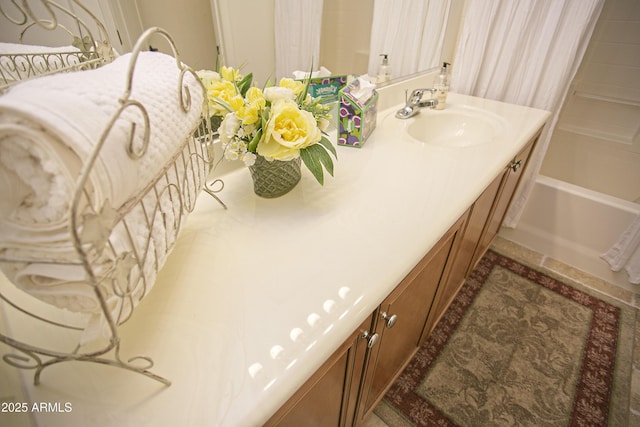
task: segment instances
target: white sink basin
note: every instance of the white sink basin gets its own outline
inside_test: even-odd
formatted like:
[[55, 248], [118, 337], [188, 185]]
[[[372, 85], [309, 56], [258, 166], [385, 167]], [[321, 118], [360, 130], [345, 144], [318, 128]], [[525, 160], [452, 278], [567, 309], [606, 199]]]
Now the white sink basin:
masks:
[[422, 142], [454, 147], [467, 147], [491, 142], [498, 136], [504, 127], [504, 119], [492, 113], [471, 107], [455, 105], [457, 106], [449, 106], [443, 110], [432, 110], [424, 109], [420, 111], [418, 115], [406, 120], [405, 131], [413, 138]]

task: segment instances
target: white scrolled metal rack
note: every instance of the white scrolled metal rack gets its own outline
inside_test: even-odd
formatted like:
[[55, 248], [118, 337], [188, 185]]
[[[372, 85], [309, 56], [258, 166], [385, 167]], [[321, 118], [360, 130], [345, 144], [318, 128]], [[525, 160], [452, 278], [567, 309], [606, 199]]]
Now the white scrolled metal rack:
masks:
[[[2, 359], [12, 367], [34, 370], [34, 383], [39, 385], [42, 369], [64, 362], [75, 361], [92, 362], [121, 368], [141, 374], [167, 385], [171, 381], [152, 372], [153, 360], [145, 355], [122, 359], [118, 326], [127, 321], [133, 312], [133, 308], [148, 292], [152, 284], [147, 282], [146, 270], [159, 268], [154, 257], [149, 254], [155, 221], [172, 221], [170, 228], [177, 234], [168, 238], [168, 247], [174, 242], [183, 220], [194, 208], [197, 196], [203, 190], [213, 196], [224, 206], [215, 193], [221, 189], [222, 181], [207, 182], [213, 163], [213, 133], [210, 125], [206, 95], [203, 102], [202, 120], [190, 136], [180, 143], [181, 148], [160, 174], [135, 197], [122, 206], [99, 205], [92, 198], [89, 177], [97, 158], [115, 123], [126, 109], [136, 108], [144, 118], [145, 129], [131, 129], [131, 141], [135, 132], [143, 132], [143, 147], [124, 147], [131, 158], [142, 158], [151, 143], [148, 114], [144, 106], [131, 96], [137, 57], [151, 36], [161, 36], [170, 45], [180, 72], [180, 85], [176, 88], [182, 108], [186, 111], [200, 107], [192, 105], [192, 95], [183, 83], [185, 76], [191, 75], [199, 82], [194, 70], [182, 63], [171, 36], [161, 28], [150, 28], [142, 34], [132, 52], [126, 79], [126, 89], [119, 99], [119, 106], [89, 157], [84, 161], [74, 192], [69, 214], [69, 231], [77, 256], [71, 264], [83, 266], [86, 285], [95, 296], [108, 327], [108, 337], [85, 346], [79, 339], [84, 327], [85, 316], [68, 322], [65, 313], [58, 317], [56, 309], [37, 312], [38, 304], [27, 306], [0, 289], [0, 308], [5, 311], [12, 310], [59, 333], [79, 337], [74, 347], [63, 351], [31, 343], [28, 337], [15, 337], [8, 333], [0, 333], [0, 341], [11, 348]], [[72, 18], [81, 31], [82, 50], [63, 53], [13, 53], [0, 55], [0, 93], [22, 80], [46, 74], [97, 68], [112, 61], [115, 57], [103, 25], [93, 14], [77, 0], [70, 0], [93, 20], [100, 33], [94, 37], [88, 25], [73, 12], [50, 0], [40, 0], [48, 15], [46, 19], [38, 18], [26, 0], [11, 0], [12, 9], [9, 13], [0, 4], [0, 10], [7, 20], [22, 28], [22, 33], [35, 26], [51, 30], [61, 27], [56, 16], [60, 14]], [[129, 229], [128, 214], [135, 209], [144, 213], [146, 238], [140, 246], [139, 231]], [[0, 252], [0, 262], [33, 262], [56, 263], [54, 258], [11, 258]], [[105, 295], [115, 296], [132, 308], [115, 312], [108, 307]], [[125, 243], [114, 245], [108, 237], [117, 229], [126, 236]], [[0, 139], [21, 129], [0, 129]], [[67, 27], [62, 29], [72, 35]], [[96, 233], [103, 237], [96, 240]], [[105, 258], [108, 266], [105, 271]]]

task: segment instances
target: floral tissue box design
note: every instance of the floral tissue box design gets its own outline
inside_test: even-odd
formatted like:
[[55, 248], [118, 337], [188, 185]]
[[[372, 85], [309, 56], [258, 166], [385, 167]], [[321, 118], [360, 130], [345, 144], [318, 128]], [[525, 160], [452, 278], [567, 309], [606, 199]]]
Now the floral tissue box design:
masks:
[[378, 93], [374, 90], [372, 95], [363, 103], [356, 99], [351, 93], [359, 88], [359, 83], [357, 80], [343, 88], [340, 92], [338, 140], [338, 145], [356, 147], [360, 148], [371, 134], [376, 126]]

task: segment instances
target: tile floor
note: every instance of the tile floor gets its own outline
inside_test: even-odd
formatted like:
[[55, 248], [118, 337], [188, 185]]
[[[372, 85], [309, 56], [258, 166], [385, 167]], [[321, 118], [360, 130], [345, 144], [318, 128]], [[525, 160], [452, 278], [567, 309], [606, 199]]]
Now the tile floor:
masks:
[[[640, 317], [637, 312], [640, 307], [640, 287], [635, 291], [630, 291], [588, 274], [540, 253], [536, 252], [505, 239], [498, 237], [494, 243], [494, 246], [515, 259], [521, 259], [531, 264], [538, 265], [579, 282], [588, 287], [611, 297], [636, 309], [636, 319], [634, 339], [633, 362], [633, 368], [631, 382], [631, 386], [629, 427], [640, 427]], [[388, 427], [385, 423], [372, 413], [362, 427]]]

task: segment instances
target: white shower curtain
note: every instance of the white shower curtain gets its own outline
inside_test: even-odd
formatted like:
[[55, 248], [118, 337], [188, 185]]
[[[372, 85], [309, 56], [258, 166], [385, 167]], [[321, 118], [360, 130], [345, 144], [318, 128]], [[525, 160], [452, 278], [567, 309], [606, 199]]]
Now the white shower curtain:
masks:
[[453, 66], [451, 91], [549, 110], [552, 114], [552, 118], [543, 131], [504, 222], [504, 226], [515, 227], [537, 176], [561, 107], [571, 82], [579, 66], [605, 0], [467, 0]]
[[600, 256], [605, 260], [610, 266], [613, 271], [617, 271], [626, 270], [630, 283], [635, 284], [640, 284], [640, 216], [637, 216], [634, 220], [620, 237], [618, 241], [605, 253]]
[[283, 77], [292, 77], [293, 70], [308, 71], [313, 63], [314, 69], [319, 69], [320, 40], [323, 4], [323, 0], [275, 0], [275, 41], [276, 75], [278, 80]]
[[440, 59], [451, 0], [375, 0], [372, 24], [368, 72], [369, 76], [376, 76], [381, 62], [380, 54], [388, 54], [392, 78], [411, 74], [438, 66]]

